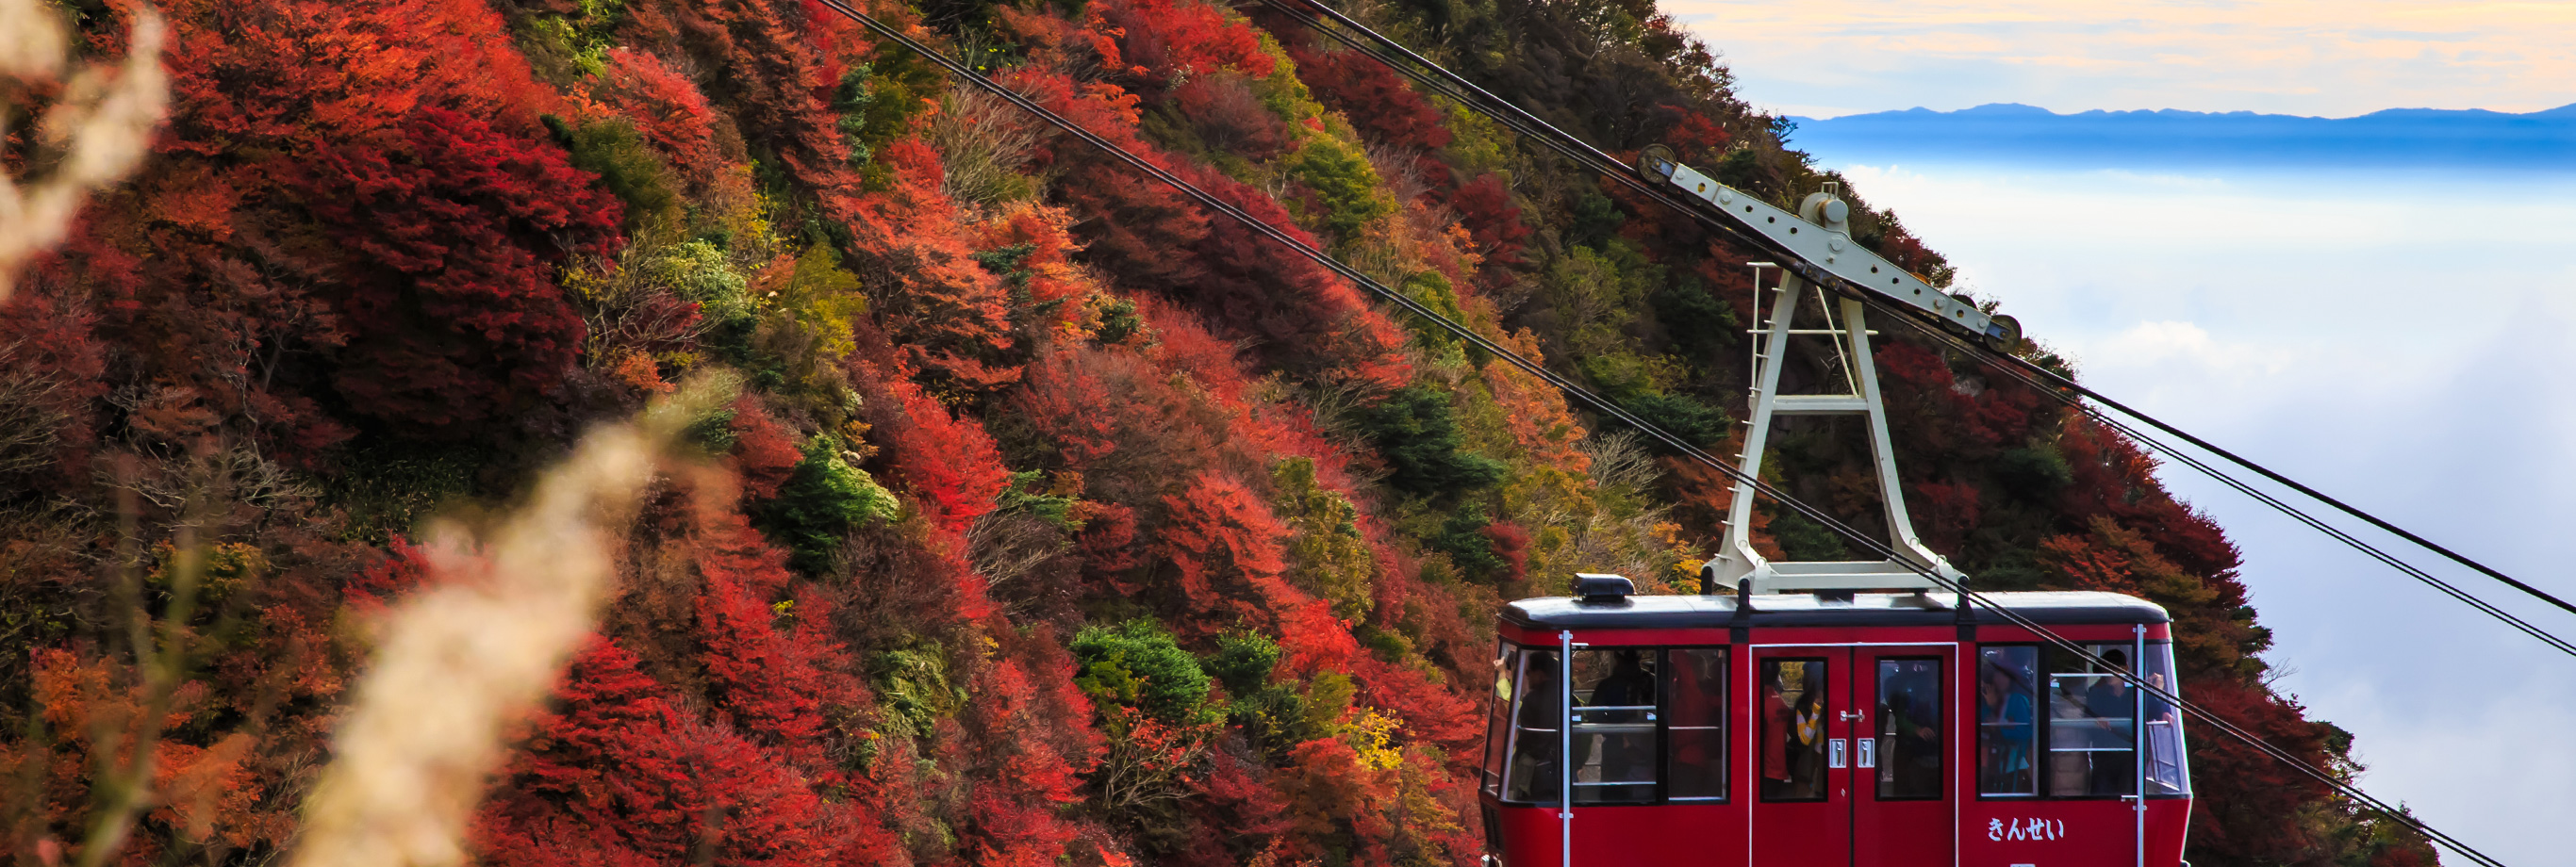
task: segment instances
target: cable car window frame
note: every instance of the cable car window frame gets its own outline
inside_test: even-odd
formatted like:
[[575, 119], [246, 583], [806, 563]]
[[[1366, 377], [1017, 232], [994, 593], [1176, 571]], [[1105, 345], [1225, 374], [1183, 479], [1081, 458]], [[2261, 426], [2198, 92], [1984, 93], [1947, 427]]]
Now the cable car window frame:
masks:
[[[1654, 659], [1655, 702], [1650, 709], [1655, 745], [1651, 799], [1587, 800], [1578, 788], [1573, 806], [1587, 808], [1668, 805], [1722, 805], [1732, 802], [1732, 763], [1739, 745], [1733, 721], [1733, 686], [1737, 656], [1731, 644], [1714, 643], [1678, 645], [1613, 645], [1580, 649], [1576, 653], [1634, 651]], [[1671, 687], [1675, 662], [1684, 652], [1715, 653], [1719, 661], [1719, 685], [1707, 714], [1717, 732], [1713, 769], [1718, 795], [1672, 797], [1672, 714], [1675, 691]], [[1524, 732], [1547, 734], [1529, 755], [1553, 752], [1557, 745], [1556, 730], [1524, 726], [1521, 720], [1528, 695], [1527, 674], [1532, 659], [1555, 659], [1556, 648], [1501, 640], [1497, 656], [1504, 663], [1497, 676], [1509, 687], [1508, 704], [1500, 721], [1502, 743], [1498, 750], [1491, 742], [1495, 724], [1489, 720], [1486, 755], [1501, 764], [1492, 770], [1492, 787], [1483, 789], [1502, 805], [1517, 807], [1557, 807], [1558, 783], [1554, 777], [1530, 781], [1530, 786], [1543, 786], [1546, 790], [1516, 799], [1516, 771], [1537, 775], [1544, 764], [1534, 760], [1522, 771], [1523, 745], [1519, 740]], [[1580, 697], [1589, 690], [1574, 689], [1580, 711]]]
[[[2175, 799], [2191, 797], [2190, 754], [2187, 735], [2183, 730], [2181, 712], [2171, 703], [2150, 694], [2143, 699], [2151, 711], [2150, 718], [2139, 723], [2139, 729], [2146, 737], [2141, 746], [2147, 751], [2145, 764], [2149, 772], [2146, 798], [2155, 799]], [[2144, 642], [2147, 658], [2144, 673], [2151, 684], [2161, 677], [2161, 689], [2180, 697], [2180, 684], [2175, 671], [2174, 642], [2169, 639], [2151, 639]], [[2173, 768], [2173, 781], [2180, 785], [2159, 790], [2156, 774], [2167, 765]], [[2151, 710], [2161, 704], [2165, 723], [2164, 737], [2159, 737], [2151, 727], [2159, 724]], [[2170, 763], [2159, 764], [2158, 741], [2169, 741]]]
[[[1573, 662], [1565, 667], [1576, 699], [1567, 716], [1576, 757], [1565, 764], [1573, 779], [1574, 806], [1622, 806], [1664, 803], [1665, 712], [1661, 666], [1664, 662], [1663, 647], [1616, 645], [1587, 647], [1577, 644]], [[1643, 672], [1646, 687], [1654, 692], [1649, 704], [1597, 705], [1597, 692], [1604, 681], [1617, 675], [1617, 658], [1630, 653], [1655, 669]], [[1596, 766], [1601, 776], [1611, 773], [1613, 753], [1634, 762], [1639, 758], [1632, 739], [1640, 734], [1651, 738], [1642, 761], [1633, 766], [1642, 767], [1648, 778], [1583, 781], [1585, 769]], [[1580, 672], [1583, 667], [1606, 667], [1600, 678], [1587, 678]], [[1586, 714], [1610, 717], [1610, 721], [1580, 719]]]
[[[1962, 717], [1974, 719], [1977, 729], [1974, 741], [1977, 750], [1972, 785], [1979, 800], [2030, 800], [2044, 797], [2041, 781], [2046, 733], [2038, 685], [2042, 664], [2036, 643], [2026, 642], [1977, 643], [1972, 652], [1979, 687], [1986, 670], [1985, 651], [2028, 649], [2031, 653], [2029, 682], [2022, 684], [2029, 706], [2030, 720], [2025, 723], [2031, 730], [2029, 740], [2024, 743], [2028, 791], [2016, 792], [1988, 792], [1985, 783], [1986, 730], [1990, 726], [1985, 720], [1981, 692], [1973, 709], [1975, 713]], [[2010, 725], [2006, 722], [1993, 725]]]
[[[2033, 793], [1989, 793], [1983, 785], [1984, 739], [1980, 705], [1962, 718], [1978, 721], [1975, 777], [1976, 800], [2112, 801], [2134, 798], [2138, 780], [2129, 782], [2133, 791], [2107, 794], [2056, 794], [2049, 781], [2049, 758], [2055, 738], [2052, 727], [2060, 721], [2049, 709], [2044, 681], [2059, 674], [2052, 671], [2052, 658], [2064, 658], [2065, 650], [2029, 641], [1979, 642], [1974, 646], [1982, 675], [1983, 651], [1990, 649], [2031, 648], [2037, 653], [2034, 682], [2027, 685], [2033, 708], [2034, 748], [2031, 768]], [[2170, 730], [2174, 760], [2165, 766], [2174, 768], [2181, 785], [2179, 791], [2158, 788], [2150, 776], [2146, 797], [2151, 800], [2188, 799], [2191, 795], [2188, 737], [2176, 712]], [[2166, 689], [2179, 695], [2179, 680], [2172, 675], [2173, 642], [2169, 639], [2150, 639], [2144, 642], [2148, 664], [2143, 674], [2149, 677], [2167, 675]], [[2132, 643], [2125, 641], [2075, 640], [2081, 646], [2121, 650], [2125, 657]], [[2143, 748], [2138, 733], [2144, 728], [2131, 722], [2129, 765], [2134, 768], [2137, 761], [2134, 751]], [[2145, 698], [2151, 707], [2160, 701], [2150, 694]], [[2148, 770], [2152, 776], [2160, 767], [2151, 763]]]
[[[1817, 795], [1804, 797], [1776, 796], [1767, 791], [1772, 778], [1762, 777], [1762, 755], [1775, 735], [1768, 706], [1762, 707], [1755, 713], [1756, 738], [1749, 742], [1748, 760], [1754, 763], [1755, 772], [1754, 791], [1760, 803], [1814, 803], [1831, 801], [1833, 788], [1826, 753], [1826, 745], [1831, 739], [1831, 720], [1832, 664], [1829, 656], [1778, 656], [1754, 657], [1752, 693], [1760, 696], [1774, 681], [1764, 675], [1764, 667], [1793, 661], [1818, 666], [1815, 688], [1820, 695], [1817, 725], [1816, 750]], [[1793, 707], [1787, 719], [1789, 725], [1796, 726], [1795, 711]], [[1787, 744], [1783, 742], [1784, 763], [1789, 763]], [[1758, 703], [1769, 701], [1767, 697], [1753, 699]]]
[[[1870, 657], [1871, 690], [1869, 711], [1877, 717], [1869, 723], [1869, 731], [1856, 733], [1854, 740], [1856, 746], [1864, 734], [1874, 742], [1879, 736], [1875, 730], [1888, 722], [1885, 713], [1886, 666], [1892, 663], [1931, 663], [1934, 710], [1934, 742], [1928, 754], [1934, 760], [1933, 771], [1934, 784], [1927, 795], [1889, 795], [1891, 781], [1881, 779], [1882, 773], [1869, 774], [1870, 784], [1875, 801], [1943, 801], [1950, 795], [1946, 772], [1952, 740], [1948, 698], [1950, 666], [1941, 655], [1877, 655]], [[1893, 769], [1889, 758], [1899, 751], [1874, 747], [1874, 769]]]
[[[1500, 770], [1501, 782], [1496, 798], [1503, 803], [1518, 805], [1556, 806], [1560, 787], [1555, 776], [1540, 774], [1551, 759], [1541, 754], [1556, 752], [1559, 741], [1556, 728], [1537, 729], [1524, 725], [1522, 717], [1530, 692], [1527, 677], [1530, 661], [1539, 658], [1554, 660], [1557, 655], [1556, 649], [1531, 646], [1516, 646], [1517, 653], [1511, 670], [1512, 700], [1505, 727], [1510, 736], [1501, 757], [1504, 764]], [[1545, 777], [1532, 784], [1544, 787], [1543, 791], [1534, 791], [1531, 797], [1515, 798], [1516, 771], [1521, 770], [1524, 751], [1521, 739], [1522, 732], [1542, 732], [1548, 736], [1538, 741], [1529, 774]], [[1563, 756], [1553, 756], [1553, 762], [1561, 775], [1563, 771]], [[1561, 725], [1566, 716], [1561, 709], [1556, 718]]]
[[1480, 789], [1499, 798], [1502, 792], [1503, 775], [1508, 766], [1512, 713], [1518, 694], [1515, 678], [1523, 648], [1506, 641], [1497, 639], [1495, 682], [1488, 686], [1487, 697], [1488, 703], [1486, 741], [1481, 750]]
[[[2041, 744], [2044, 759], [2039, 784], [2048, 800], [2124, 800], [2136, 794], [2136, 779], [2127, 779], [2112, 787], [2123, 791], [2097, 791], [2104, 776], [2115, 781], [2134, 776], [2139, 745], [2134, 710], [2135, 697], [2122, 670], [2084, 671], [2059, 671], [2063, 668], [2092, 668], [2094, 663], [2078, 658], [2070, 660], [2066, 650], [2052, 645], [2040, 648], [2041, 675], [2047, 686], [2043, 691]], [[2087, 714], [2098, 714], [2090, 692], [2110, 680], [2127, 694], [2113, 697], [2118, 704], [2113, 715], [2059, 716], [2062, 704], [2070, 695], [2063, 680], [2071, 678], [2087, 679], [2080, 709]], [[2057, 778], [2061, 754], [2081, 754], [2085, 757], [2087, 780], [2081, 793], [2061, 793]], [[2095, 746], [2073, 747], [2059, 745], [2061, 735], [2083, 734], [2096, 745], [2118, 739], [2120, 729], [2097, 725], [2106, 722], [2125, 722], [2126, 746]], [[2115, 650], [2124, 661], [2130, 653], [2131, 641], [2075, 640], [2101, 658]], [[2117, 754], [2107, 773], [2097, 759], [2103, 753]], [[2115, 732], [2109, 740], [2102, 737], [2101, 728]], [[2079, 728], [2078, 721], [2098, 724]]]
[[[1678, 804], [1726, 804], [1731, 800], [1732, 764], [1736, 744], [1731, 723], [1731, 690], [1736, 656], [1731, 645], [1684, 645], [1657, 648], [1665, 667], [1658, 675], [1664, 681], [1658, 697], [1662, 707], [1661, 720], [1662, 731], [1657, 803]], [[1712, 776], [1716, 784], [1716, 795], [1673, 796], [1672, 791], [1676, 777], [1673, 756], [1676, 739], [1673, 733], [1677, 728], [1686, 731], [1715, 731]], [[1714, 699], [1706, 714], [1714, 725], [1679, 727], [1672, 725], [1677, 717], [1674, 701], [1679, 691], [1671, 687], [1683, 670], [1676, 660], [1689, 653], [1714, 653], [1717, 658], [1717, 686], [1714, 691], [1696, 690], [1695, 694]]]

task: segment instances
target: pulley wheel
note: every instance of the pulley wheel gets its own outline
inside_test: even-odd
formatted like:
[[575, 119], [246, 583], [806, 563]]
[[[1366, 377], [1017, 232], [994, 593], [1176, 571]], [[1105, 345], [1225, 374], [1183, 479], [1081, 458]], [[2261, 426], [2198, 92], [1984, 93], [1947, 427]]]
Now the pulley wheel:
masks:
[[1662, 144], [1652, 144], [1641, 150], [1638, 157], [1637, 167], [1643, 177], [1651, 181], [1663, 181], [1671, 176], [1673, 167], [1678, 165], [1678, 157], [1672, 149]]
[[2009, 353], [2019, 346], [2023, 336], [2022, 327], [2014, 317], [2007, 315], [1996, 315], [1990, 318], [1992, 325], [1985, 339], [1986, 345], [2000, 353]]

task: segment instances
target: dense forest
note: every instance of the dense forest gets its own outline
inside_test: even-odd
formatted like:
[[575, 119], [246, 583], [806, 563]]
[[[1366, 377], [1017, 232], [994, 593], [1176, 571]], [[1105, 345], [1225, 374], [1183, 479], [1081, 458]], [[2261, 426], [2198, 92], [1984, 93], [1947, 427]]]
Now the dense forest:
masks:
[[[27, 264], [0, 314], [0, 828], [19, 864], [267, 864], [290, 854], [364, 680], [387, 660], [387, 624], [425, 593], [477, 585], [517, 554], [472, 546], [522, 515], [588, 431], [659, 408], [672, 445], [606, 540], [608, 576], [542, 706], [504, 721], [502, 752], [459, 818], [461, 857], [486, 865], [747, 864], [1468, 867], [1483, 850], [1472, 785], [1498, 605], [1565, 591], [1575, 570], [1625, 573], [1650, 592], [1689, 592], [1716, 536], [1725, 480], [1571, 408], [1551, 389], [804, 0], [162, 0], [170, 109], [139, 171], [91, 199], [59, 247]], [[1064, 115], [1724, 455], [1739, 428], [1754, 297], [1745, 254], [1266, 9], [1182, 0], [935, 1], [867, 7]], [[2207, 517], [2167, 494], [2134, 444], [1902, 328], [1877, 345], [1916, 518], [1927, 541], [1989, 589], [2080, 588], [2137, 593], [2173, 611], [2185, 694], [2318, 764], [2354, 774], [2350, 737], [2271, 688], [2235, 548]], [[1736, 99], [1718, 53], [1639, 0], [1383, 0], [1349, 10], [1564, 129], [1623, 156], [1657, 142], [1728, 182], [1785, 204], [1837, 178], [1791, 148], [1792, 128]], [[2200, 737], [2190, 860], [2199, 865], [2431, 865], [2424, 843], [2232, 742]], [[1874, 498], [1860, 441], [1823, 427], [1783, 429], [1770, 465], [1791, 491], [1859, 516]], [[123, 57], [138, 5], [54, 0], [88, 58]], [[1951, 269], [1889, 212], [1856, 206], [1859, 240], [1938, 283]], [[1758, 543], [1799, 559], [1846, 556], [1843, 541], [1786, 511], [1764, 512]], [[9, 124], [0, 155], [14, 175], [60, 157], [41, 124]], [[6, 97], [42, 107], [63, 88], [10, 83]]]

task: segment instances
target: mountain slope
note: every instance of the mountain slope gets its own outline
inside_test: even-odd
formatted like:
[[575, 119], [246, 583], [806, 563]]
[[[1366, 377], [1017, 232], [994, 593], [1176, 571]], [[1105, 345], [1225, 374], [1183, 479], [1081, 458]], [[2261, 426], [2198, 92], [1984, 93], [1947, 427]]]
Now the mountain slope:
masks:
[[[482, 864], [811, 863], [1031, 865], [1472, 864], [1482, 849], [1472, 789], [1497, 604], [1564, 590], [1574, 570], [1625, 572], [1653, 592], [1684, 591], [1713, 534], [1724, 481], [1574, 413], [1540, 382], [1378, 307], [1333, 276], [799, 0], [270, 0], [260, 3], [170, 2], [175, 112], [142, 176], [100, 200], [0, 316], [0, 408], [31, 423], [0, 458], [1, 695], [12, 851], [120, 861], [266, 862], [281, 853], [386, 606], [472, 571], [413, 542], [434, 515], [476, 516], [518, 497], [581, 429], [629, 415], [691, 375], [731, 372], [746, 390], [688, 426], [701, 467], [670, 470], [617, 546], [618, 592], [543, 712], [521, 722], [465, 845]], [[1055, 109], [1713, 448], [1732, 438], [1753, 296], [1741, 254], [1278, 20], [1190, 0], [1014, 6], [947, 0], [878, 10]], [[2344, 766], [2350, 741], [2264, 686], [2261, 631], [2220, 528], [2163, 492], [2133, 445], [1896, 332], [1880, 351], [1927, 539], [1994, 588], [2091, 587], [2144, 594], [2176, 612], [2186, 692], [2310, 760]], [[1729, 92], [1727, 71], [1643, 3], [1382, 6], [1374, 20], [1587, 140], [1624, 152], [1661, 141], [1730, 182], [1785, 202], [1829, 179]], [[2195, 864], [2425, 864], [2429, 850], [2226, 742], [2202, 739]], [[1780, 447], [1792, 489], [1858, 517], [1868, 507], [1831, 496], [1865, 462], [1828, 428], [1794, 428]], [[98, 757], [141, 752], [161, 767], [119, 852], [82, 849], [118, 785]], [[1859, 238], [1910, 269], [1946, 281], [1946, 264], [1890, 214], [1860, 207]], [[1791, 515], [1766, 515], [1762, 545], [1831, 557], [1841, 544]], [[167, 634], [186, 686], [160, 692], [123, 634]], [[84, 31], [110, 52], [124, 13], [85, 6]], [[194, 582], [207, 604], [171, 605]]]

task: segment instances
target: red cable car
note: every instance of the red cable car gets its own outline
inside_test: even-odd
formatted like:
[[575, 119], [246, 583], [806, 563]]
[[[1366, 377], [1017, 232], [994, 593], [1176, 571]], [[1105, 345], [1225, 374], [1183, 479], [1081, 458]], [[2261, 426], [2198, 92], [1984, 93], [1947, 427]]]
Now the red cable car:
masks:
[[[2126, 680], [2131, 660], [2145, 660], [2138, 677], [2170, 691], [2174, 685], [2168, 616], [2160, 606], [2129, 596], [2094, 592], [1991, 593], [1986, 597], [2089, 651], [2109, 666], [2060, 650], [1980, 605], [1966, 619], [1939, 593], [1854, 593], [1631, 596], [1625, 578], [1584, 575], [1576, 598], [1523, 599], [1503, 609], [1481, 793], [1488, 848], [1503, 867], [1818, 867], [2179, 865], [2191, 807], [2179, 714]], [[1572, 679], [1557, 676], [1570, 651]]]
[[[1962, 298], [1950, 297], [1852, 242], [1848, 206], [1830, 183], [1789, 211], [1681, 165], [1668, 150], [1648, 148], [1639, 170], [1767, 238], [1792, 264], [1748, 263], [1770, 312], [1751, 328], [1749, 409], [1725, 523], [1697, 596], [1636, 596], [1626, 577], [1580, 575], [1571, 598], [1522, 599], [1502, 609], [1481, 795], [1489, 856], [1503, 867], [2150, 867], [2179, 866], [2191, 807], [2180, 715], [2138, 684], [2175, 691], [2169, 618], [2161, 607], [2127, 595], [2087, 592], [1991, 593], [1963, 612], [1961, 596], [1931, 591], [1967, 586], [1968, 577], [1916, 538], [1904, 504], [1861, 291], [2000, 346], [2018, 342], [2018, 326]], [[1766, 442], [1776, 420], [1828, 431], [1835, 416], [1862, 422], [1879, 481], [1879, 514], [1836, 526], [1883, 560], [1779, 562], [1751, 534]], [[1816, 364], [1788, 364], [1799, 340], [1828, 344]], [[2050, 637], [2084, 648], [2065, 652]]]

